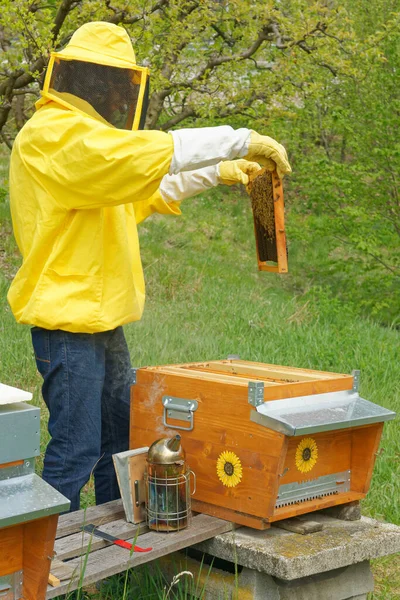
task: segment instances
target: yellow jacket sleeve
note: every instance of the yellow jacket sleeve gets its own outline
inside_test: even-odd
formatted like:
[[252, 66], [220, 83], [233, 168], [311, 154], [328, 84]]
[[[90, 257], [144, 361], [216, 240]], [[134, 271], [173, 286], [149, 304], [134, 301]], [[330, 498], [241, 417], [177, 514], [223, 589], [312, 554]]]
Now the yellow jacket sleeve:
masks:
[[[63, 209], [90, 209], [144, 201], [156, 192], [164, 175], [168, 172], [173, 154], [173, 137], [169, 134], [157, 131], [129, 131], [112, 128], [92, 118], [88, 118], [50, 103], [37, 112], [30, 122], [30, 126], [22, 131], [16, 142], [27, 169], [48, 195], [52, 197], [56, 205]], [[51, 119], [51, 128], [45, 127]]]

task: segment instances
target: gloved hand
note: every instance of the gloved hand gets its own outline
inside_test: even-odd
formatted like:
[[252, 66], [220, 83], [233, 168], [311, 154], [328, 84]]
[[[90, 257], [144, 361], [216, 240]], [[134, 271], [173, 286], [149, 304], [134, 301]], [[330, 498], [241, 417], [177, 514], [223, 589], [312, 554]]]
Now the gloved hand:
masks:
[[233, 185], [239, 183], [241, 183], [247, 186], [249, 182], [249, 175], [256, 172], [262, 168], [258, 163], [248, 161], [244, 159], [240, 159], [232, 161], [222, 161], [218, 165], [220, 183], [227, 185]]
[[244, 158], [250, 161], [257, 161], [271, 171], [276, 169], [280, 179], [282, 179], [285, 174], [291, 173], [291, 169], [285, 148], [271, 137], [258, 134], [254, 131], [251, 131], [250, 142], [247, 155]]

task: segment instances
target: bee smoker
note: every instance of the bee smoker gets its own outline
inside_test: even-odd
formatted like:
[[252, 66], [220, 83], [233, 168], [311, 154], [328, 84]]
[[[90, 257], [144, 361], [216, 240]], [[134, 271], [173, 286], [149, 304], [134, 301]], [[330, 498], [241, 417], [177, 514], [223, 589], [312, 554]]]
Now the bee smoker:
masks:
[[181, 437], [178, 433], [172, 438], [163, 438], [154, 442], [149, 448], [145, 475], [146, 493], [146, 511], [148, 525], [150, 529], [163, 532], [178, 531], [187, 527], [191, 517], [191, 505], [190, 476], [195, 474], [187, 468], [185, 452], [181, 445]]

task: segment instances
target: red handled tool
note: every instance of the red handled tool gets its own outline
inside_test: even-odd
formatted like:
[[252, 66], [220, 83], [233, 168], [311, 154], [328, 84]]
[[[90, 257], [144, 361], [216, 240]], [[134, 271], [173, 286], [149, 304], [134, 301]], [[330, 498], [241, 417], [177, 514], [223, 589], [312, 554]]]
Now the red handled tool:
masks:
[[129, 550], [133, 550], [135, 552], [148, 552], [152, 550], [152, 548], [142, 548], [136, 545], [135, 546], [131, 543], [113, 536], [102, 531], [96, 528], [95, 524], [89, 524], [82, 527], [82, 530], [88, 533], [96, 536], [113, 543], [113, 544]]

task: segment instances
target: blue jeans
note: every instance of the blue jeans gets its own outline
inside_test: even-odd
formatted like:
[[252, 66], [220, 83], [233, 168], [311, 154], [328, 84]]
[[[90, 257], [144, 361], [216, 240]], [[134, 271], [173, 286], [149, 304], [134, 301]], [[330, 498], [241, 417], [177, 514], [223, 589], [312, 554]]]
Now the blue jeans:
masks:
[[43, 479], [71, 500], [71, 512], [80, 508], [80, 491], [94, 472], [96, 503], [100, 504], [119, 498], [120, 494], [112, 459], [112, 454], [129, 449], [129, 422], [130, 388], [132, 377], [130, 358], [122, 327], [110, 331], [91, 334], [72, 333], [60, 330], [49, 330], [33, 327], [31, 332], [37, 367], [43, 378], [42, 394], [49, 411], [48, 429], [51, 436], [44, 459]]

